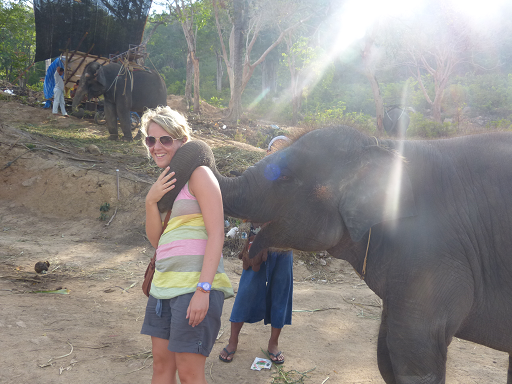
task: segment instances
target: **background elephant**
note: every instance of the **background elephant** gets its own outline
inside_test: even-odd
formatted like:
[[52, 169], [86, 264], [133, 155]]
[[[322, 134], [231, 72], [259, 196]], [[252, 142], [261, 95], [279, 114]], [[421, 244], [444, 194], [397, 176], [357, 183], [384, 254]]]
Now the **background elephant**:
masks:
[[384, 116], [383, 121], [384, 128], [388, 135], [394, 137], [402, 139], [405, 138], [407, 129], [409, 125], [410, 119], [405, 108], [401, 108], [395, 106], [385, 112]]
[[[218, 176], [226, 214], [266, 224], [256, 237], [250, 251], [251, 257], [268, 247], [293, 248], [306, 251], [328, 250], [332, 256], [347, 260], [384, 303], [378, 340], [378, 366], [386, 383], [411, 384], [444, 383], [448, 345], [454, 336], [510, 353], [512, 347], [512, 133], [497, 133], [427, 141], [379, 141], [348, 127], [332, 127], [309, 132], [284, 149], [263, 159], [235, 179]], [[180, 168], [195, 159], [214, 167], [208, 155], [178, 155], [186, 152], [189, 144], [185, 144], [177, 153], [169, 167], [177, 172], [177, 182], [186, 183], [185, 173]], [[159, 208], [166, 211], [173, 203], [170, 193], [161, 200]], [[512, 384], [510, 366], [507, 384]], [[196, 142], [195, 147], [209, 149]]]
[[132, 141], [130, 112], [134, 111], [142, 115], [146, 108], [154, 108], [160, 105], [166, 105], [167, 101], [166, 85], [157, 73], [136, 68], [129, 70], [124, 66], [114, 63], [103, 66], [96, 62], [92, 62], [86, 66], [80, 80], [80, 84], [73, 99], [73, 111], [77, 108], [84, 96], [95, 97], [104, 96], [104, 108], [110, 140], [117, 140], [118, 136], [117, 120], [119, 119], [124, 140]]

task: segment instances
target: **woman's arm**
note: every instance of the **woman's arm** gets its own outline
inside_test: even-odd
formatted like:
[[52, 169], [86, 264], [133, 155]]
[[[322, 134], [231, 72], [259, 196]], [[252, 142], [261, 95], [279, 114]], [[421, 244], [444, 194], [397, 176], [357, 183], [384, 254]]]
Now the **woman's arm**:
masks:
[[146, 234], [148, 239], [153, 247], [157, 248], [162, 229], [162, 222], [157, 205], [158, 202], [166, 193], [174, 188], [175, 179], [170, 180], [173, 175], [174, 177], [174, 172], [172, 172], [168, 175], [165, 174], [169, 171], [169, 167], [166, 167], [152, 186], [149, 191], [146, 197], [145, 208], [146, 206]]
[[[208, 237], [199, 282], [207, 282], [212, 284], [220, 261], [224, 240], [224, 215], [221, 191], [218, 182], [213, 173], [208, 167], [202, 166], [194, 170], [189, 181], [189, 187], [190, 191], [196, 198], [200, 207]], [[209, 293], [205, 293], [197, 290], [190, 303], [187, 313], [187, 317], [190, 325], [195, 326], [199, 324], [204, 318], [207, 312], [209, 305]]]

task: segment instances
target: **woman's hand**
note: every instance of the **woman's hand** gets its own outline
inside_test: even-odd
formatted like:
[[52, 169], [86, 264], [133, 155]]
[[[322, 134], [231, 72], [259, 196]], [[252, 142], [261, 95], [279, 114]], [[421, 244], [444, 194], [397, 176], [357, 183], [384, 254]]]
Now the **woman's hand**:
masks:
[[150, 204], [154, 204], [158, 203], [164, 195], [175, 187], [174, 184], [176, 181], [176, 179], [171, 179], [175, 174], [175, 172], [172, 172], [166, 175], [170, 168], [166, 167], [152, 186], [149, 191], [146, 197], [146, 203]]
[[189, 319], [189, 324], [193, 327], [197, 326], [202, 322], [206, 315], [208, 311], [209, 305], [209, 301], [210, 293], [205, 293], [198, 290], [194, 294], [190, 302], [189, 306], [187, 310], [187, 314], [186, 318]]

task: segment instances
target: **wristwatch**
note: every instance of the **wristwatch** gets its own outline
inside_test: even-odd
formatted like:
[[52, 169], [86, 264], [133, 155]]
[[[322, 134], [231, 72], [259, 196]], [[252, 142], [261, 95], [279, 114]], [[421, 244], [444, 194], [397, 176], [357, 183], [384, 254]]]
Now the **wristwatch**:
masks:
[[197, 284], [197, 289], [203, 292], [208, 293], [211, 291], [211, 284], [207, 282], [201, 282]]

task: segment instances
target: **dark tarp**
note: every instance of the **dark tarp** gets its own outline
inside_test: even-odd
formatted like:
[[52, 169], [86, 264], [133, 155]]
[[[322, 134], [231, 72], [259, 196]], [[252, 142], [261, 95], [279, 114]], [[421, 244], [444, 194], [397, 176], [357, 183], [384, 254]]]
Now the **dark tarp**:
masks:
[[[151, 0], [33, 0], [36, 28], [36, 47], [35, 62], [40, 61], [60, 55], [65, 48], [71, 51], [77, 49], [86, 52], [95, 44], [89, 54], [106, 57], [110, 54], [118, 54], [128, 50], [130, 44], [140, 45], [148, 13], [151, 6]], [[86, 31], [88, 34], [78, 48], [78, 46]]]

